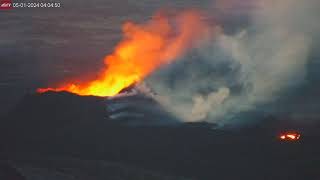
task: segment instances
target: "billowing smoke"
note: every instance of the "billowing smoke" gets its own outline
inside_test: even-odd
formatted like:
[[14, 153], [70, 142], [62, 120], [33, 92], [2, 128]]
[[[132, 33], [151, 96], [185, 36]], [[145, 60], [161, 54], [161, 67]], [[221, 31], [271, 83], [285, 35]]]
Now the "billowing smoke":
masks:
[[[253, 110], [260, 105], [264, 105], [276, 100], [290, 89], [295, 87], [304, 81], [309, 52], [313, 42], [318, 36], [320, 28], [317, 22], [317, 11], [320, 3], [316, 0], [301, 1], [297, 0], [261, 0], [259, 1], [245, 1], [254, 4], [246, 7], [250, 7], [249, 24], [246, 28], [238, 29], [234, 34], [227, 34], [222, 31], [223, 27], [219, 28], [222, 32], [217, 33], [217, 28], [214, 28], [214, 36], [208, 37], [199, 48], [195, 48], [180, 59], [154, 73], [146, 81], [157, 94], [153, 96], [169, 111], [186, 121], [205, 121], [218, 122], [222, 119], [226, 120], [231, 118], [238, 113]], [[229, 1], [236, 4], [229, 10], [237, 10], [236, 5], [242, 0]]]
[[193, 98], [194, 105], [192, 109], [191, 114], [192, 119], [190, 120], [201, 120], [207, 118], [207, 114], [213, 109], [223, 103], [223, 101], [227, 98], [228, 98], [230, 90], [227, 88], [221, 88], [216, 92], [212, 92], [210, 93], [206, 96], [199, 95], [194, 97]]

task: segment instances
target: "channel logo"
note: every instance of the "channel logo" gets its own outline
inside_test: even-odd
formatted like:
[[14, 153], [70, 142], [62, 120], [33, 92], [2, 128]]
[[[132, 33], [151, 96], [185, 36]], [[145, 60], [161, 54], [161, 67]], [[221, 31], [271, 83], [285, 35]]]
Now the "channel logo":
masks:
[[0, 10], [12, 9], [13, 7], [12, 0], [0, 0]]

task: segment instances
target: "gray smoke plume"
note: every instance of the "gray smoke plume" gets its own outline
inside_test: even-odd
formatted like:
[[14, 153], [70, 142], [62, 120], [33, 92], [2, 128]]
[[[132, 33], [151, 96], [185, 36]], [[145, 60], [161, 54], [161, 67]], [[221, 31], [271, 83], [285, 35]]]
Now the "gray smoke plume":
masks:
[[[320, 32], [319, 23], [317, 23], [319, 1], [315, 0], [302, 1], [298, 0], [262, 0], [249, 3], [256, 3], [250, 7], [250, 25], [234, 34], [219, 33], [215, 31], [213, 36], [204, 40], [200, 47], [195, 48], [179, 60], [159, 70], [145, 80], [158, 95], [152, 95], [169, 111], [186, 121], [204, 121], [219, 122], [222, 118], [226, 120], [233, 117], [237, 113], [254, 109], [259, 105], [267, 104], [275, 100], [289, 89], [297, 86], [304, 80], [308, 60], [309, 50]], [[239, 0], [231, 1], [237, 4]]]

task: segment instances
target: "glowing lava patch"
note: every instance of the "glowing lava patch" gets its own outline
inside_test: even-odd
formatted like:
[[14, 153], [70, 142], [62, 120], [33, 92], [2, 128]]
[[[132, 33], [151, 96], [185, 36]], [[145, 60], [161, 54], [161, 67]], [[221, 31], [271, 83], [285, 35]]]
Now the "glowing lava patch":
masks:
[[296, 132], [285, 132], [287, 133], [283, 133], [279, 135], [279, 139], [285, 141], [296, 141], [300, 139], [301, 136], [302, 135]]

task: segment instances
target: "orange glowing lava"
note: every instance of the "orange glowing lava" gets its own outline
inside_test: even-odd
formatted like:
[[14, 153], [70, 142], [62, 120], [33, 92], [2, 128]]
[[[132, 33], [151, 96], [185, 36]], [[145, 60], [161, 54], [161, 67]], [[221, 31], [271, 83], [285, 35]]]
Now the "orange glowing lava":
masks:
[[163, 65], [166, 65], [180, 57], [185, 51], [195, 45], [198, 41], [202, 39], [206, 33], [206, 25], [201, 21], [201, 17], [199, 13], [195, 11], [185, 11], [173, 17], [158, 13], [149, 21], [144, 24], [137, 24], [130, 22], [126, 22], [123, 26], [123, 37], [122, 41], [118, 43], [114, 50], [114, 52], [104, 58], [105, 65], [97, 78], [88, 82], [78, 81], [81, 83], [67, 82], [62, 83], [63, 85], [53, 88], [41, 88], [37, 89], [37, 92], [42, 93], [48, 91], [67, 91], [81, 95], [108, 96], [113, 96], [120, 92], [122, 89], [142, 80], [153, 71]]
[[299, 133], [282, 133], [284, 134], [280, 134], [279, 138], [282, 140], [293, 141], [299, 140], [301, 136]]

